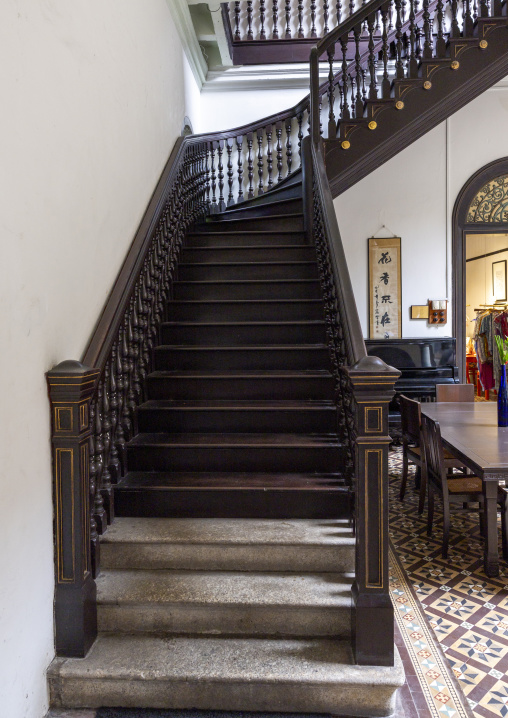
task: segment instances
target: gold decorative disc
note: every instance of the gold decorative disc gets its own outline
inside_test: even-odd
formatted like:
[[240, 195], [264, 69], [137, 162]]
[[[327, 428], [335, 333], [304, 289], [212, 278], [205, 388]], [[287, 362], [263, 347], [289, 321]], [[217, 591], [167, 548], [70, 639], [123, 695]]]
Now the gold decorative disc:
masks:
[[432, 83], [428, 80], [424, 82], [423, 87], [426, 91], [427, 90], [431, 89], [432, 85]]
[[404, 107], [404, 102], [403, 102], [400, 100], [395, 103], [396, 110], [402, 110]]
[[482, 49], [486, 49], [488, 46], [488, 42], [484, 39], [480, 41], [479, 46]]
[[370, 121], [368, 124], [368, 128], [371, 130], [375, 130], [377, 127], [377, 122], [373, 121]]
[[341, 145], [342, 149], [346, 150], [350, 148], [350, 142], [346, 140], [341, 143]]
[[455, 70], [459, 69], [460, 65], [460, 64], [457, 60], [453, 60], [451, 64], [451, 69]]

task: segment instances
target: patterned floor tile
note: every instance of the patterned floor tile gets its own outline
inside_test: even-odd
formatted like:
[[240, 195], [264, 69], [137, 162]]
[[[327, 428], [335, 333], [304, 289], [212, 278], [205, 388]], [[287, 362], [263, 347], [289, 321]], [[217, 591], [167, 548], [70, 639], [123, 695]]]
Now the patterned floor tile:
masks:
[[508, 646], [504, 646], [498, 643], [494, 640], [486, 637], [475, 631], [466, 631], [466, 633], [451, 646], [451, 649], [472, 659], [492, 668], [496, 666], [499, 662], [508, 652]]
[[498, 681], [491, 689], [480, 702], [480, 704], [497, 715], [505, 718], [508, 714], [508, 684]]
[[[401, 451], [397, 450], [390, 452], [391, 483], [390, 488], [391, 513], [390, 523], [397, 537], [396, 555], [423, 611], [439, 644], [451, 667], [468, 705], [477, 718], [508, 717], [508, 565], [501, 561], [499, 578], [489, 579], [483, 571], [483, 541], [480, 535], [478, 512], [452, 514], [449, 552], [446, 560], [441, 557], [442, 519], [440, 504], [437, 500], [433, 535], [429, 538], [426, 534], [426, 510], [422, 516], [417, 514], [418, 494], [413, 487], [414, 472], [410, 473], [404, 504], [398, 500], [401, 471]], [[393, 598], [395, 604], [407, 607], [397, 611], [399, 622], [406, 626], [407, 635], [414, 646], [415, 658], [428, 681], [429, 705], [437, 716], [446, 716], [450, 710], [449, 691], [441, 688], [442, 680], [432, 642], [424, 634], [425, 625], [416, 607], [402, 601], [408, 597], [402, 579], [396, 577], [392, 587], [402, 592]]]
[[479, 621], [477, 625], [484, 630], [495, 634], [499, 638], [503, 638], [508, 639], [508, 616], [505, 614], [495, 610], [490, 612]]

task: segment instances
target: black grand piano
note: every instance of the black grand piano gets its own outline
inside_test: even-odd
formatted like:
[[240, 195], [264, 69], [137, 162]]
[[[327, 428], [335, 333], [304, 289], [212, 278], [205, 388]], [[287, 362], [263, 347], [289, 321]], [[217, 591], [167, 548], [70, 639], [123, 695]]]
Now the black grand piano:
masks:
[[396, 395], [389, 408], [390, 429], [395, 435], [400, 424], [400, 413], [398, 407], [398, 396], [402, 394], [420, 401], [435, 401], [436, 391], [435, 387], [437, 383], [459, 383], [458, 368], [456, 364], [456, 338], [413, 338], [411, 339], [373, 339], [365, 340], [367, 354], [379, 357], [386, 363], [400, 370], [401, 374], [395, 385]]

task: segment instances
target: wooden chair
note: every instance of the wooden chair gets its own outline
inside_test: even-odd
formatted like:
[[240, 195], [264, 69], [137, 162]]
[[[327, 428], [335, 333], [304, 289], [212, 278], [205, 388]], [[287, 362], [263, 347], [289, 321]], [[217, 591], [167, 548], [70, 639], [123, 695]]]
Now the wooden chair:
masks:
[[422, 443], [421, 430], [421, 407], [420, 403], [401, 394], [400, 400], [403, 464], [403, 471], [399, 497], [400, 501], [404, 500], [406, 489], [408, 475], [409, 461], [416, 465], [420, 471], [420, 487], [424, 482], [426, 485], [426, 471], [425, 460]]
[[422, 422], [422, 428], [425, 451], [428, 487], [428, 510], [427, 535], [431, 536], [433, 523], [435, 496], [436, 491], [441, 495], [443, 504], [443, 534], [442, 557], [447, 559], [450, 527], [450, 503], [464, 504], [477, 501], [480, 505], [480, 512], [483, 506], [482, 480], [478, 477], [470, 474], [466, 475], [457, 474], [449, 475], [445, 466], [443, 448], [439, 423], [424, 416]]
[[[428, 510], [427, 535], [431, 536], [432, 532], [434, 513], [435, 495], [436, 491], [441, 495], [443, 506], [443, 534], [442, 557], [447, 559], [448, 551], [450, 524], [450, 504], [462, 504], [465, 509], [469, 503], [478, 502], [480, 514], [480, 528], [483, 536], [485, 527], [483, 525], [483, 502], [482, 480], [478, 477], [471, 474], [448, 474], [445, 463], [439, 423], [432, 420], [428, 417], [422, 416], [422, 428], [426, 465], [426, 473], [428, 484]], [[498, 500], [501, 507], [503, 557], [508, 559], [508, 491], [503, 487], [499, 487]]]
[[474, 402], [474, 384], [436, 384], [436, 402]]
[[[400, 395], [401, 426], [402, 432], [403, 462], [403, 471], [399, 497], [400, 501], [404, 500], [407, 482], [409, 461], [415, 464], [420, 470], [420, 492], [418, 510], [419, 515], [423, 513], [426, 493], [427, 479], [426, 461], [421, 430], [421, 405], [418, 401], [410, 399], [404, 395]], [[444, 452], [445, 469], [462, 468], [460, 461], [447, 451]]]

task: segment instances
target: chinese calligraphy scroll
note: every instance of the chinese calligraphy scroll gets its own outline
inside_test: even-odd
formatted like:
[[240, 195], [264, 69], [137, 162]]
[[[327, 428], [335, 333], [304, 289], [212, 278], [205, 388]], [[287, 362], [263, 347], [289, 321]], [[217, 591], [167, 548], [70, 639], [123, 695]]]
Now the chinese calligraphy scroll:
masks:
[[369, 242], [369, 307], [370, 329], [369, 336], [376, 339], [401, 338], [401, 238], [376, 238], [370, 237]]

